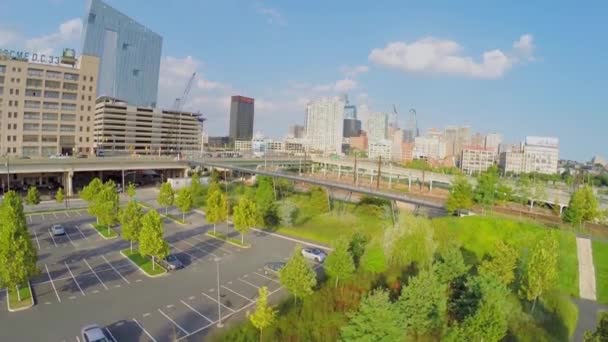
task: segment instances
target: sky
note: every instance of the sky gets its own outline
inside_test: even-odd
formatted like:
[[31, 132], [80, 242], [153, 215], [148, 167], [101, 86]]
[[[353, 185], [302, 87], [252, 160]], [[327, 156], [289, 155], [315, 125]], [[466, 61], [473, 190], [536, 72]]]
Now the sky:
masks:
[[[333, 0], [282, 1], [274, 0], [106, 0], [110, 4], [164, 37], [159, 86], [159, 106], [169, 107], [183, 92], [192, 73], [198, 73], [185, 109], [202, 112], [207, 119], [205, 131], [211, 135], [227, 135], [230, 96], [237, 94], [256, 98], [254, 129], [270, 137], [280, 138], [286, 135], [289, 125], [303, 123], [306, 102], [322, 97], [348, 94], [352, 103], [358, 105], [360, 118], [364, 120], [370, 112], [390, 112], [395, 104], [402, 123], [411, 107], [416, 110], [421, 131], [453, 125], [470, 125], [473, 131], [484, 133], [501, 132], [506, 143], [518, 143], [529, 135], [559, 137], [561, 158], [585, 161], [596, 155], [608, 156], [608, 1], [585, 1], [584, 6], [573, 1], [419, 1], [387, 0], [379, 1]], [[34, 52], [60, 52], [64, 46], [79, 50], [86, 0], [0, 0], [0, 48], [23, 49]]]

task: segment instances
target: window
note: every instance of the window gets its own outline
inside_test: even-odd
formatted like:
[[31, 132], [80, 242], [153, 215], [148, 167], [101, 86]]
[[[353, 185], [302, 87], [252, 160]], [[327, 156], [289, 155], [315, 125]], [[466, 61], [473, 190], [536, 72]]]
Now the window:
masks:
[[56, 121], [58, 118], [58, 114], [52, 113], [43, 113], [43, 115], [42, 119], [46, 121]]
[[92, 100], [91, 95], [88, 96], [88, 97], [89, 102], [90, 101]]
[[62, 76], [61, 72], [59, 72], [47, 70], [46, 73], [46, 77], [52, 79], [59, 79], [63, 78], [60, 76]]
[[76, 115], [74, 114], [61, 114], [61, 120], [64, 121], [75, 121], [76, 117]]
[[25, 103], [25, 108], [30, 108], [39, 109], [40, 107], [40, 101], [36, 101], [26, 100]]
[[64, 92], [62, 95], [62, 98], [65, 100], [77, 100], [77, 94], [75, 93], [68, 93]]
[[38, 147], [23, 147], [23, 155], [26, 156], [37, 156], [38, 154]]
[[28, 68], [27, 76], [38, 77], [43, 77], [43, 70], [37, 69], [30, 69]]
[[93, 24], [95, 23], [96, 15], [95, 13], [89, 13], [88, 19], [88, 23]]
[[15, 89], [11, 88], [9, 90], [9, 95], [13, 95], [14, 94], [14, 90]]
[[19, 95], [20, 93], [19, 89], [16, 89], [15, 91], [15, 95]]
[[79, 131], [81, 132], [84, 130], [82, 128], [84, 127], [80, 126], [79, 127]]
[[138, 69], [133, 69], [132, 73], [134, 77], [135, 75], [135, 77], [139, 76], [140, 70]]
[[89, 132], [90, 132], [90, 127], [86, 127], [86, 131]]
[[53, 142], [51, 143], [57, 142], [57, 138], [56, 136], [48, 135], [44, 135], [41, 137], [41, 141], [44, 142]]
[[72, 83], [64, 82], [63, 87], [64, 90], [75, 91], [77, 91], [78, 87], [79, 86], [75, 83]]
[[[89, 140], [89, 137], [86, 137], [86, 141], [88, 144]], [[88, 147], [87, 150], [88, 152]]]
[[12, 112], [8, 112], [8, 118], [11, 118], [12, 116]]
[[83, 95], [81, 95], [81, 100], [84, 101], [85, 100], [85, 96]]
[[26, 86], [29, 87], [34, 87], [39, 88], [37, 87], [42, 87], [42, 80], [32, 79], [27, 79], [26, 82]]
[[23, 138], [23, 142], [38, 142], [39, 140], [39, 136], [37, 135], [24, 135]]
[[83, 81], [87, 81], [87, 76], [83, 76]]
[[69, 73], [65, 73], [64, 75], [64, 79], [67, 80], [78, 81], [79, 77], [79, 75], [77, 74]]
[[40, 118], [40, 113], [30, 112], [25, 112], [24, 115], [24, 119], [27, 120], [39, 120]]
[[84, 84], [82, 87], [82, 91], [85, 91], [86, 90], [86, 86]]
[[57, 91], [48, 91], [48, 90], [44, 92], [44, 97], [47, 98], [51, 98], [58, 99], [60, 97], [60, 93]]
[[56, 131], [57, 129], [57, 125], [55, 124], [43, 124], [42, 127], [42, 131]]
[[57, 81], [51, 81], [47, 80], [46, 82], [45, 80], [45, 87], [48, 88], [55, 89], [59, 89], [61, 87], [61, 83]]
[[91, 86], [89, 86], [89, 91], [93, 92], [91, 91], [93, 91], [93, 87]]
[[43, 108], [46, 109], [56, 110], [59, 109], [59, 104], [55, 102], [44, 102], [43, 104]]
[[41, 95], [41, 91], [39, 90], [30, 89], [26, 89], [26, 91], [25, 96], [32, 97], [40, 97]]
[[18, 117], [18, 113], [16, 112], [12, 113], [14, 114], [13, 117], [16, 118]]
[[39, 124], [37, 123], [24, 123], [23, 129], [25, 130], [23, 131], [38, 131], [39, 127]]
[[75, 132], [75, 125], [65, 125], [63, 123], [60, 127], [60, 131], [63, 132]]
[[0, 65], [0, 74], [4, 74], [6, 71], [6, 66], [4, 65]]
[[76, 111], [76, 104], [74, 104], [62, 103], [61, 108], [62, 110], [67, 111]]
[[91, 82], [95, 81], [94, 80], [93, 76], [91, 76], [90, 79]]

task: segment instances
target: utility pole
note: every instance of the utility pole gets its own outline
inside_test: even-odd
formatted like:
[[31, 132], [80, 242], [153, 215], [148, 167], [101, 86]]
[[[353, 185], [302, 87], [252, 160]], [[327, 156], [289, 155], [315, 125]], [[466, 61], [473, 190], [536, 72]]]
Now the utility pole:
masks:
[[218, 316], [219, 316], [217, 325], [218, 329], [223, 327], [221, 311], [220, 287], [220, 274], [219, 265], [220, 259], [216, 257], [214, 260], [216, 263], [217, 283], [217, 292], [218, 312]]
[[377, 180], [376, 188], [378, 189], [380, 188], [381, 170], [382, 156], [379, 156], [378, 167], [378, 176], [376, 182]]

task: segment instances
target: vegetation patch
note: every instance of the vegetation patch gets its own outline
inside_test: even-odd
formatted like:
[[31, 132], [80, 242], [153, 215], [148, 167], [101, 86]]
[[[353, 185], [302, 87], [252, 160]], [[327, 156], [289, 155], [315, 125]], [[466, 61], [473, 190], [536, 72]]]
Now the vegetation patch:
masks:
[[130, 260], [137, 266], [147, 275], [151, 277], [158, 276], [167, 272], [165, 268], [163, 267], [157, 262], [153, 265], [153, 262], [151, 258], [143, 256], [139, 252], [135, 251], [131, 251], [130, 249], [126, 249], [121, 251], [121, 253]]
[[593, 254], [593, 258], [596, 275], [596, 286], [597, 300], [604, 304], [608, 304], [608, 243], [604, 242], [596, 241], [592, 241]]
[[243, 244], [241, 242], [241, 240], [230, 237], [225, 234], [218, 232], [216, 232], [210, 231], [206, 233], [206, 235], [226, 242], [241, 248], [250, 248], [252, 245], [247, 243]]
[[8, 305], [9, 311], [18, 311], [26, 309], [31, 307], [34, 305], [34, 301], [33, 297], [29, 283], [20, 287], [18, 294], [16, 288], [12, 289], [8, 289], [7, 293], [8, 299]]
[[91, 224], [91, 225], [97, 232], [99, 234], [105, 239], [113, 239], [118, 237], [118, 233], [111, 228], [110, 229], [107, 225], [97, 224]]

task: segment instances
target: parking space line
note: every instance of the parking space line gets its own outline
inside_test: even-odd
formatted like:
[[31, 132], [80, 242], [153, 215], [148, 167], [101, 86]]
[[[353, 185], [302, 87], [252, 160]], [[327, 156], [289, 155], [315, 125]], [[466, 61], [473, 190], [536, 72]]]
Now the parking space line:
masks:
[[230, 289], [230, 288], [227, 287], [222, 285], [221, 287], [241, 297], [242, 298], [243, 298], [251, 302], [252, 300], [253, 302], [253, 300], [247, 297], [242, 295], [235, 291]]
[[72, 217], [69, 215], [69, 211], [65, 211], [65, 213], [68, 217]]
[[88, 240], [88, 238], [81, 230], [77, 225], [73, 226], [78, 230], [83, 237]]
[[58, 218], [55, 212], [52, 212], [52, 213], [54, 216], [56, 220]]
[[175, 246], [176, 245], [169, 244], [170, 247], [175, 249], [181, 253], [183, 253], [192, 258], [196, 260], [197, 260], [201, 259], [189, 253], [182, 249]]
[[160, 313], [167, 319], [171, 322], [183, 332], [187, 335], [189, 334], [188, 331], [187, 331], [176, 322], [172, 319], [160, 309], [157, 309], [159, 313]]
[[108, 334], [112, 340], [113, 342], [117, 342], [117, 341], [113, 335], [107, 327], [105, 327], [105, 329]]
[[249, 282], [245, 280], [238, 278], [236, 278], [240, 281], [257, 289], [260, 289], [260, 287]]
[[38, 247], [38, 250], [42, 249], [41, 248], [37, 235], [36, 231], [34, 228], [34, 233], [36, 242]]
[[76, 340], [77, 342], [81, 342], [79, 337], [77, 336], [76, 335]]
[[213, 322], [213, 321], [204, 315], [194, 308], [184, 301], [182, 300], [179, 301], [191, 310], [197, 314], [211, 323]]
[[86, 296], [84, 292], [76, 279], [69, 266], [67, 263], [68, 262], [64, 262], [65, 265], [70, 274], [83, 296]]
[[258, 277], [262, 277], [264, 278], [272, 281], [278, 284], [279, 284], [281, 283], [277, 280], [256, 272], [253, 272], [253, 274], [260, 276]]
[[157, 342], [157, 340], [141, 325], [134, 317], [133, 320], [142, 330], [153, 342]]
[[90, 265], [86, 259], [83, 259], [83, 261], [84, 261], [95, 276], [103, 286], [107, 291], [108, 289], [108, 288], [105, 284], [100, 278]]
[[[200, 294], [202, 294], [217, 304], [218, 303], [217, 300], [203, 292]], [[222, 303], [219, 304], [223, 307], [224, 307], [229, 310], [233, 312], [236, 311], [231, 308], [227, 306]]]
[[48, 267], [45, 263], [45, 268], [50, 281], [53, 288], [56, 294], [58, 301], [61, 302], [61, 299], [57, 291], [52, 278], [49, 271]]
[[42, 216], [43, 221], [41, 222], [45, 222], [46, 220], [46, 219], [43, 213], [39, 214]]
[[213, 256], [217, 258], [219, 258], [219, 256], [205, 249], [199, 247], [192, 244], [187, 241], [183, 240], [180, 240], [183, 242], [187, 244], [193, 248], [198, 249], [196, 250], [202, 251]]
[[233, 254], [233, 252], [220, 246], [216, 245], [214, 245], [204, 240], [199, 238], [196, 236], [192, 236], [192, 238], [206, 245], [211, 247], [216, 248], [226, 253]]
[[49, 235], [50, 235], [52, 240], [55, 247], [57, 247], [57, 244], [51, 231], [50, 228], [48, 229]]
[[104, 255], [101, 255], [104, 260], [119, 276], [128, 284], [130, 284], [130, 282], [119, 272], [118, 271], [107, 259]]
[[69, 241], [75, 248], [76, 246], [70, 237], [68, 232], [67, 231], [66, 229], [65, 234], [68, 238]]
[[32, 219], [31, 215], [28, 215], [27, 218], [30, 224], [32, 223]]

